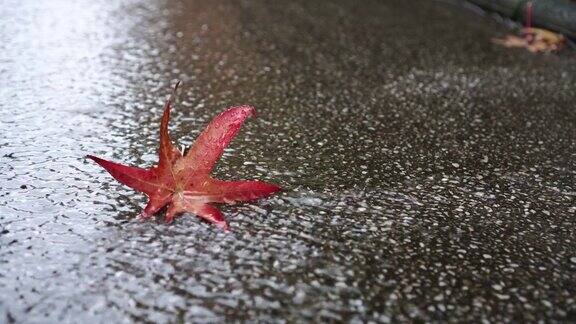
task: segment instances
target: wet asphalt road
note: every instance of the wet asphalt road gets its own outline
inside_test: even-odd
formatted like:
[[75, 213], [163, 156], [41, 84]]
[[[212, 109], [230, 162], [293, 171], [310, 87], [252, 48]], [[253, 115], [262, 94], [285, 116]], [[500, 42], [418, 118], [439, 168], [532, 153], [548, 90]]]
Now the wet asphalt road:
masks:
[[[25, 1], [5, 0], [0, 9], [0, 322], [39, 323], [84, 322], [96, 323], [249, 320], [267, 322], [335, 321], [372, 322], [422, 321], [493, 322], [576, 321], [576, 109], [576, 57], [571, 50], [558, 55], [535, 55], [490, 44], [489, 39], [510, 32], [504, 25], [491, 18], [442, 2], [392, 0], [388, 1], [273, 2], [257, 1]], [[218, 165], [216, 175], [226, 179], [261, 179], [283, 185], [285, 192], [270, 199], [222, 208], [233, 229], [228, 235], [188, 214], [169, 224], [135, 219], [145, 202], [144, 197], [113, 181], [104, 171], [82, 157], [89, 152], [122, 162], [146, 166], [155, 164], [161, 106], [176, 78], [184, 82], [170, 125], [174, 140], [188, 146], [207, 122], [228, 105], [253, 104], [259, 117], [249, 120]]]

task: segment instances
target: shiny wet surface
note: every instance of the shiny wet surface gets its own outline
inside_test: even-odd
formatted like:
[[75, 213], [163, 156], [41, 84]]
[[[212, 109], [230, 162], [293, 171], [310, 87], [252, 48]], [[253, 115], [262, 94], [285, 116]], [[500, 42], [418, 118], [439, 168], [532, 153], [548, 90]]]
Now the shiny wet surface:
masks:
[[[7, 1], [0, 10], [0, 322], [164, 322], [228, 320], [291, 321], [314, 320], [390, 321], [405, 320], [501, 321], [576, 320], [576, 273], [575, 134], [576, 65], [571, 50], [559, 55], [537, 55], [493, 46], [488, 39], [510, 32], [492, 19], [440, 2], [408, 1], [337, 1], [321, 4], [301, 0], [294, 3], [206, 1]], [[145, 198], [112, 180], [104, 171], [82, 157], [91, 153], [122, 162], [146, 166], [155, 163], [161, 106], [176, 78], [184, 84], [170, 124], [176, 143], [188, 145], [209, 120], [228, 105], [251, 104], [257, 108], [259, 117], [249, 120], [218, 165], [216, 176], [227, 179], [260, 179], [280, 184], [286, 189], [282, 194], [260, 202], [221, 207], [233, 230], [226, 234], [188, 214], [172, 223], [136, 220]]]

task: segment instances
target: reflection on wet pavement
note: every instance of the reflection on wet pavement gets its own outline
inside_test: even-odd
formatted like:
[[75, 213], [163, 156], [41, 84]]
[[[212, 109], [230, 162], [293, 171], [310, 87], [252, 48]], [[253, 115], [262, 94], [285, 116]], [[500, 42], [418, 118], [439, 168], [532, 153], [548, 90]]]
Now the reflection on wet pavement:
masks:
[[[572, 320], [576, 318], [575, 134], [576, 67], [570, 50], [558, 56], [535, 55], [491, 45], [489, 38], [508, 32], [495, 21], [443, 3], [422, 1], [308, 2], [131, 0], [119, 1], [6, 1], [0, 7], [0, 276], [0, 322], [162, 322], [227, 320], [292, 321], [321, 320], [325, 321], [472, 320], [501, 321]], [[170, 125], [174, 137], [187, 146], [210, 119], [228, 105], [254, 104], [260, 115], [246, 124], [217, 167], [217, 176], [228, 179], [260, 179], [282, 184], [288, 190], [272, 199], [222, 208], [233, 230], [229, 235], [190, 216], [182, 216], [171, 226], [158, 221], [136, 221], [145, 198], [118, 183], [82, 156], [91, 153], [126, 163], [150, 165], [156, 162], [157, 132], [162, 105], [175, 78], [185, 82]]]

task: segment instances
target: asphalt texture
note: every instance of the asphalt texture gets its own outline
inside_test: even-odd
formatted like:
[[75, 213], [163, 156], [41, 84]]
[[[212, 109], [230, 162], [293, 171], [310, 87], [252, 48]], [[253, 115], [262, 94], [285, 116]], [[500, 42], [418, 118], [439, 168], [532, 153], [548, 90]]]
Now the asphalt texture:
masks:
[[[508, 49], [492, 44], [489, 39], [514, 32], [503, 22], [452, 3], [433, 1], [173, 1], [133, 0], [25, 1], [5, 0], [0, 7], [0, 322], [37, 323], [207, 322], [240, 320], [266, 322], [346, 321], [351, 322], [563, 322], [576, 321], [576, 63], [573, 49], [552, 55], [535, 55], [521, 49]], [[231, 105], [252, 104], [259, 116], [249, 120], [218, 164], [215, 175], [224, 179], [260, 179], [281, 185], [285, 191], [267, 200], [221, 207], [231, 225], [230, 234], [187, 214], [167, 226], [161, 215], [150, 221], [137, 220], [146, 198], [113, 180], [105, 171], [83, 157], [88, 153], [141, 167], [157, 163], [158, 127], [163, 103], [176, 79], [183, 82], [171, 123], [172, 138], [180, 145], [189, 145], [212, 117]]]

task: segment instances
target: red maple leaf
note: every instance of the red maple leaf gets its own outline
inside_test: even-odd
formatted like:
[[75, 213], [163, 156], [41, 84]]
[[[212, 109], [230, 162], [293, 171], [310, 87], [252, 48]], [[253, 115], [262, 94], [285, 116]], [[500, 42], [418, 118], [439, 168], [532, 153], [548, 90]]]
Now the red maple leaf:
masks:
[[175, 87], [171, 97], [166, 101], [160, 127], [160, 136], [159, 159], [158, 165], [147, 169], [123, 165], [90, 155], [87, 156], [105, 169], [118, 181], [148, 196], [149, 201], [141, 215], [144, 219], [150, 217], [167, 205], [166, 222], [171, 222], [177, 214], [188, 212], [192, 213], [226, 230], [228, 226], [221, 212], [209, 203], [232, 203], [257, 199], [268, 196], [281, 190], [279, 186], [259, 181], [224, 181], [212, 178], [210, 174], [225, 148], [236, 135], [246, 118], [255, 114], [254, 108], [250, 106], [242, 106], [230, 108], [216, 116], [199, 136], [185, 156], [172, 144], [168, 131], [168, 123], [173, 99], [179, 83]]

